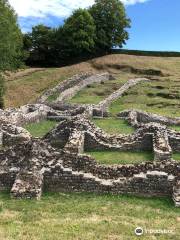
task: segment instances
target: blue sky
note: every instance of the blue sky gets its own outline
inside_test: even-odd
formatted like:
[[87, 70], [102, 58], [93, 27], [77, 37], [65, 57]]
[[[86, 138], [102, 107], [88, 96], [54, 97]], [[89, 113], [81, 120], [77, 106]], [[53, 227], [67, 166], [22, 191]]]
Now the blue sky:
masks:
[[[122, 0], [125, 5], [128, 15], [132, 21], [132, 28], [129, 30], [130, 38], [124, 48], [146, 50], [153, 50], [180, 51], [180, 0]], [[51, 26], [57, 26], [63, 23], [64, 19], [69, 16], [73, 9], [80, 7], [87, 7], [93, 4], [94, 0], [25, 0], [9, 0], [11, 5], [14, 7], [19, 17], [19, 23], [23, 32], [29, 31], [33, 25], [41, 23]]]
[[180, 51], [180, 0], [150, 0], [144, 3], [127, 6], [127, 15], [131, 18], [132, 22], [132, 26], [130, 30], [130, 38], [125, 48], [136, 49], [159, 50], [176, 51]]

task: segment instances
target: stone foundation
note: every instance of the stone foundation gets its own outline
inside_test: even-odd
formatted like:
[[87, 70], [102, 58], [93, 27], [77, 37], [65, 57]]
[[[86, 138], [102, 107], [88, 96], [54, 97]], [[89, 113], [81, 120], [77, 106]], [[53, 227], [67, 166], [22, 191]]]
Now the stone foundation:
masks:
[[[168, 118], [135, 110], [124, 111], [118, 114], [118, 118], [126, 119], [136, 129], [134, 133], [127, 135], [123, 134], [115, 135], [108, 134], [98, 127], [90, 120], [93, 115], [104, 117], [109, 115], [108, 111], [108, 107], [111, 102], [118, 98], [131, 87], [143, 81], [148, 81], [148, 79], [136, 79], [128, 81], [124, 86], [97, 105], [72, 105], [63, 103], [65, 100], [70, 98], [82, 88], [94, 82], [99, 82], [110, 79], [109, 73], [98, 75], [88, 75], [76, 76], [60, 84], [55, 88], [45, 93], [39, 100], [40, 104], [33, 104], [24, 106], [18, 109], [8, 109], [0, 112], [0, 191], [9, 190], [12, 198], [30, 198], [40, 199], [41, 195], [44, 190], [51, 191], [65, 191], [128, 194], [143, 196], [170, 196], [174, 199], [175, 206], [180, 207], [180, 164], [176, 161], [172, 159], [172, 152], [176, 152], [180, 151], [180, 133], [169, 129], [168, 126], [172, 124], [179, 125], [179, 118]], [[120, 165], [110, 165], [106, 166], [97, 163], [95, 159], [90, 156], [83, 154], [84, 150], [88, 151], [93, 150], [143, 151], [149, 150], [154, 152], [154, 160], [140, 164]], [[54, 120], [60, 123], [42, 139], [34, 139], [22, 126], [31, 122], [38, 122], [45, 119]], [[56, 102], [46, 105], [46, 101], [48, 97], [57, 91], [60, 95], [58, 101], [61, 103]]]

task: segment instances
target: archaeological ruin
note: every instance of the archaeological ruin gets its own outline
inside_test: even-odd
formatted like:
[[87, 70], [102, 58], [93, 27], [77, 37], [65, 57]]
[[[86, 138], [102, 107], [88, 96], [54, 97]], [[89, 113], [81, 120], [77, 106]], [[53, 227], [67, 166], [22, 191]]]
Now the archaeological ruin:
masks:
[[[180, 152], [180, 132], [170, 129], [170, 125], [180, 126], [180, 118], [170, 118], [144, 112], [133, 109], [124, 111], [117, 114], [117, 119], [123, 119], [127, 120], [129, 124], [135, 128], [135, 132], [131, 134], [118, 134], [114, 135], [108, 134], [98, 127], [92, 122], [92, 118], [108, 118], [111, 114], [108, 110], [111, 103], [120, 97], [132, 87], [142, 82], [151, 81], [147, 78], [138, 78], [127, 81], [122, 87], [97, 104], [71, 104], [67, 102], [82, 89], [93, 83], [99, 83], [107, 81], [111, 81], [114, 77], [107, 73], [77, 75], [65, 81], [54, 88], [46, 92], [39, 98], [35, 104], [31, 104], [17, 108], [0, 110], [0, 191], [9, 190], [12, 198], [34, 198], [39, 199], [43, 191], [47, 191], [66, 192], [64, 191], [122, 194], [127, 194], [141, 196], [171, 196], [176, 206], [180, 208], [180, 166], [179, 162], [173, 159], [172, 154], [176, 152]], [[84, 152], [92, 150], [141, 151], [152, 151], [154, 155], [153, 161], [124, 165], [104, 165], [100, 164], [92, 157]], [[46, 119], [56, 121], [57, 126], [53, 129], [42, 138], [34, 138], [28, 131], [24, 129], [24, 124], [38, 122]], [[49, 102], [48, 98], [54, 94], [58, 97], [53, 101]]]

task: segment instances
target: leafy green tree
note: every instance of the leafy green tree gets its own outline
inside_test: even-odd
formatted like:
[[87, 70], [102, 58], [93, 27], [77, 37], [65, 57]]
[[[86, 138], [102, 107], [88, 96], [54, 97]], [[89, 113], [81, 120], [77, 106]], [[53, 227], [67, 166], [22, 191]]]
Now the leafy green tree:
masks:
[[30, 57], [30, 55], [32, 48], [32, 40], [31, 33], [27, 33], [23, 34], [23, 46], [24, 56], [24, 60], [28, 65], [28, 61]]
[[94, 21], [92, 17], [88, 11], [84, 9], [78, 9], [73, 12], [73, 13], [65, 22], [64, 26], [60, 28], [58, 32], [60, 37], [59, 42], [59, 49], [61, 49], [61, 56], [66, 58], [75, 57], [85, 56], [89, 54], [93, 51], [95, 44], [94, 39], [95, 41], [95, 26]]
[[2, 76], [2, 72], [6, 70], [9, 70], [17, 68], [22, 64], [23, 55], [22, 46], [23, 48], [22, 36], [21, 32], [17, 23], [17, 17], [14, 11], [9, 4], [7, 0], [0, 0], [0, 108], [4, 108], [3, 94], [4, 96], [4, 80]]
[[117, 0], [95, 0], [95, 4], [89, 9], [89, 11], [93, 18], [96, 26], [96, 48], [102, 52], [110, 50], [113, 47], [117, 47], [117, 46], [121, 47], [125, 43], [128, 38], [128, 33], [126, 30], [126, 28], [130, 27], [130, 20], [127, 18], [124, 6], [121, 1]]
[[24, 49], [29, 51], [30, 52], [30, 56], [29, 61], [34, 64], [35, 63], [39, 65], [49, 65], [53, 57], [52, 55], [52, 51], [54, 38], [54, 30], [51, 28], [41, 24], [32, 28], [32, 33], [26, 34], [24, 36]]
[[27, 33], [23, 34], [23, 46], [24, 50], [29, 51], [31, 50], [33, 46], [31, 33]]
[[1, 73], [0, 74], [0, 109], [3, 109], [4, 107], [4, 97], [3, 99], [4, 93], [4, 88], [5, 90], [4, 85], [4, 80]]
[[9, 4], [7, 0], [0, 0], [0, 69], [10, 69], [20, 67], [23, 56], [22, 47], [23, 47], [22, 36], [21, 32], [17, 23], [17, 17], [14, 11]]

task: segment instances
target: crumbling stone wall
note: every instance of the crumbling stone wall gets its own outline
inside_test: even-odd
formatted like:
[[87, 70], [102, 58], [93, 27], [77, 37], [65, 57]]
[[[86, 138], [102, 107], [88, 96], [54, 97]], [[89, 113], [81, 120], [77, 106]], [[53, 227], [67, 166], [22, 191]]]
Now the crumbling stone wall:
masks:
[[16, 125], [6, 124], [2, 124], [0, 127], [0, 146], [2, 146], [2, 147], [15, 145], [15, 144], [30, 140], [31, 138], [31, 137], [30, 133], [23, 128], [15, 126]]
[[118, 113], [117, 116], [124, 119], [127, 119], [131, 125], [144, 124], [151, 122], [158, 123], [169, 126], [171, 125], [175, 125], [180, 126], [180, 117], [174, 118], [173, 118], [162, 116], [155, 114], [145, 112], [132, 109], [134, 110], [128, 110]]
[[10, 108], [4, 111], [1, 110], [0, 115], [0, 123], [8, 123], [13, 124], [18, 126], [22, 126], [29, 123], [38, 122], [43, 120], [47, 118], [49, 112], [50, 113], [55, 111], [49, 107], [45, 105], [36, 104], [32, 104], [30, 105], [26, 105], [19, 108]]
[[85, 74], [82, 74], [73, 76], [73, 77], [66, 80], [61, 83], [54, 88], [49, 90], [42, 95], [38, 100], [39, 103], [44, 103], [47, 101], [48, 97], [56, 93], [60, 94], [59, 95], [58, 99], [54, 102], [58, 102], [59, 103], [69, 99], [73, 97], [79, 91], [89, 85], [95, 83], [99, 83], [103, 81], [106, 81], [111, 79], [111, 75], [110, 77], [109, 73], [105, 73], [93, 75], [89, 73]]
[[[167, 164], [163, 170], [152, 164], [146, 165], [146, 169], [135, 167], [139, 171], [132, 170], [134, 166], [132, 164], [132, 169], [128, 166], [116, 166], [116, 172], [113, 166], [106, 167], [106, 166], [96, 165], [97, 174], [88, 170], [88, 172], [83, 169], [74, 169], [73, 166], [67, 166], [67, 159], [71, 159], [72, 165], [77, 166], [71, 157], [77, 158], [83, 163], [85, 156], [87, 162], [89, 157], [75, 153], [73, 154], [69, 152], [57, 151], [41, 140], [33, 140], [19, 144], [7, 150], [0, 151], [1, 170], [0, 177], [0, 183], [1, 189], [9, 189], [11, 185], [11, 196], [14, 198], [35, 198], [39, 199], [42, 193], [42, 189], [53, 191], [77, 191], [96, 192], [100, 193], [109, 192], [118, 194], [121, 193], [127, 193], [139, 195], [150, 196], [154, 195], [157, 196], [171, 196], [173, 192], [173, 187], [176, 182], [178, 165], [171, 163], [171, 171]], [[105, 168], [108, 175], [104, 176], [103, 172]], [[5, 174], [8, 168], [10, 174]], [[121, 175], [117, 167], [121, 168]], [[3, 162], [4, 156], [6, 156], [6, 161]]]
[[136, 85], [141, 82], [149, 81], [149, 79], [143, 78], [135, 78], [137, 79], [132, 79], [128, 81], [119, 89], [110, 95], [105, 99], [100, 102], [96, 107], [94, 110], [94, 116], [104, 116], [104, 114], [107, 115], [108, 108], [112, 102], [119, 98], [128, 90], [132, 87]]
[[106, 81], [110, 79], [110, 75], [107, 73], [101, 73], [103, 74], [99, 74], [93, 75], [89, 77], [84, 79], [78, 83], [74, 86], [63, 91], [60, 95], [55, 102], [59, 102], [58, 103], [66, 101], [72, 98], [81, 90], [87, 86], [94, 83], [100, 83]]
[[177, 132], [172, 130], [168, 130], [168, 133], [169, 143], [174, 153], [175, 152], [180, 152], [180, 132]]
[[[172, 124], [179, 125], [179, 118], [174, 119], [141, 112], [135, 110], [127, 111], [118, 114], [118, 117], [128, 120], [130, 124], [134, 126], [137, 130], [132, 134], [126, 135], [122, 134], [116, 135], [111, 135], [106, 133], [101, 129], [95, 126], [90, 119], [94, 115], [102, 114], [108, 116], [108, 107], [110, 103], [120, 96], [131, 87], [142, 81], [147, 81], [147, 79], [137, 79], [128, 81], [123, 87], [103, 101], [98, 105], [74, 105], [62, 104], [62, 102], [75, 94], [83, 85], [83, 87], [90, 83], [102, 81], [104, 77], [108, 80], [108, 75], [104, 74], [96, 76], [87, 75], [70, 79], [43, 95], [40, 101], [45, 102], [48, 97], [57, 90], [61, 95], [60, 99], [61, 104], [55, 103], [47, 104], [37, 104], [27, 105], [17, 109], [10, 109], [0, 112], [0, 190], [9, 190], [12, 198], [40, 198], [43, 190], [54, 191], [80, 191], [101, 193], [130, 194], [148, 196], [172, 196], [176, 206], [180, 206], [180, 164], [176, 161], [172, 159], [172, 152], [180, 151], [180, 133], [169, 129], [167, 126]], [[106, 166], [97, 163], [95, 159], [90, 156], [83, 154], [84, 150], [115, 150], [132, 151], [150, 150], [154, 152], [154, 160], [139, 164]], [[33, 139], [29, 133], [21, 127], [18, 127], [30, 122], [37, 122], [44, 119], [52, 119], [59, 122], [58, 126], [51, 131], [42, 139]]]

